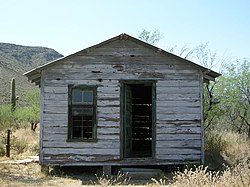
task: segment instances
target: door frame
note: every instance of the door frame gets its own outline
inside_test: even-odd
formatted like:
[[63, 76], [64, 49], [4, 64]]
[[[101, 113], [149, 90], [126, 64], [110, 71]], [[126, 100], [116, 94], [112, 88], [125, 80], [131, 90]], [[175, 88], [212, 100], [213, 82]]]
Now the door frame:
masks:
[[124, 155], [124, 134], [125, 112], [124, 108], [125, 106], [125, 99], [124, 95], [125, 89], [125, 85], [130, 84], [150, 84], [152, 88], [152, 153], [150, 158], [155, 158], [156, 149], [155, 151], [156, 143], [156, 84], [157, 80], [121, 80], [119, 81], [120, 83], [120, 158], [122, 159], [126, 159], [126, 157]]

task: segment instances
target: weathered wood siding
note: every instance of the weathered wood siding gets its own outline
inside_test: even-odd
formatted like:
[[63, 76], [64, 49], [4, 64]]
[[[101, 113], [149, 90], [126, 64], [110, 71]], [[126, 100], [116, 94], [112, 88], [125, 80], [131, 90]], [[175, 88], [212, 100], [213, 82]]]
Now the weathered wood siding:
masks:
[[[41, 121], [41, 164], [62, 164], [69, 163], [73, 164], [90, 162], [95, 163], [105, 161], [121, 163], [120, 150], [120, 80], [157, 80], [156, 87], [156, 133], [155, 162], [178, 163], [185, 163], [201, 161], [202, 147], [201, 109], [202, 105], [200, 84], [201, 76], [199, 71], [175, 58], [162, 55], [160, 51], [154, 51], [131, 41], [119, 40], [110, 43], [99, 48], [92, 48], [77, 55], [67, 58], [60, 63], [48, 68], [42, 72], [41, 85], [42, 94], [41, 111], [42, 116]], [[67, 142], [68, 124], [68, 84], [94, 85], [98, 85], [97, 92], [97, 142]]]

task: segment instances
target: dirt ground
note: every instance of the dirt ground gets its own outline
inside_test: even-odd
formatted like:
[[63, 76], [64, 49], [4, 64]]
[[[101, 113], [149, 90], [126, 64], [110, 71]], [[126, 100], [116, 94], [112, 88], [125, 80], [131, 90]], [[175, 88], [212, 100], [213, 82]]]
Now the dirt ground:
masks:
[[[41, 168], [39, 164], [32, 162], [33, 163], [21, 164], [14, 164], [0, 163], [0, 186], [6, 187], [9, 186], [13, 187], [18, 186], [39, 186], [43, 187], [47, 186], [64, 187], [92, 186], [108, 186], [109, 182], [109, 179], [101, 177], [101, 170], [98, 168], [93, 169], [89, 168], [85, 168], [84, 170], [78, 170], [70, 168], [63, 169], [55, 173], [55, 170], [50, 170], [50, 174], [46, 175], [41, 172]], [[127, 185], [140, 186], [145, 185], [149, 185], [149, 186], [153, 185], [153, 181], [150, 179], [131, 179]], [[98, 181], [96, 175], [100, 178], [102, 179]], [[116, 183], [119, 184], [119, 182]]]

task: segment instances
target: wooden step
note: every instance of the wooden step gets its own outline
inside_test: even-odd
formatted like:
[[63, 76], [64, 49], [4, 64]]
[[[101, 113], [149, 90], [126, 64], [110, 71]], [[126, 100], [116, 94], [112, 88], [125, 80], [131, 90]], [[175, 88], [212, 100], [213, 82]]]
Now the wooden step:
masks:
[[127, 176], [132, 178], [133, 179], [146, 179], [157, 178], [161, 178], [163, 175], [163, 171], [159, 169], [139, 168], [121, 168], [121, 170], [120, 171], [125, 174], [126, 172], [127, 174]]

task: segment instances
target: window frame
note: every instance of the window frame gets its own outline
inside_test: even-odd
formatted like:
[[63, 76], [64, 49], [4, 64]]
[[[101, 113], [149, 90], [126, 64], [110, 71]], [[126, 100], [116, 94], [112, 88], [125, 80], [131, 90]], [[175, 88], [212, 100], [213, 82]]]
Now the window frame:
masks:
[[[68, 88], [68, 133], [67, 142], [93, 142], [97, 141], [97, 86], [85, 85], [69, 85]], [[87, 138], [81, 137], [77, 138], [73, 138], [73, 127], [72, 112], [72, 108], [74, 105], [78, 105], [80, 104], [73, 104], [73, 97], [72, 99], [74, 89], [78, 89], [82, 91], [92, 91], [93, 93], [93, 108], [92, 127], [92, 138]], [[81, 105], [84, 105], [84, 101]], [[85, 105], [89, 105], [90, 104], [85, 104]]]

